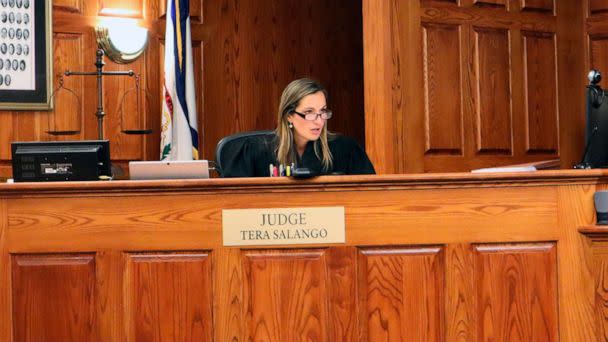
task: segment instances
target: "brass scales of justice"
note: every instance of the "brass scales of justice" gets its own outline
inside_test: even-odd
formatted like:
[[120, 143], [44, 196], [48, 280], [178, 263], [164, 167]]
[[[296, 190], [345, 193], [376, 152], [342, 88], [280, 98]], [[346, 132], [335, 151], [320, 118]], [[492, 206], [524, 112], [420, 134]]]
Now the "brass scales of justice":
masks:
[[[96, 54], [96, 62], [95, 60], [96, 71], [87, 72], [66, 70], [63, 75], [59, 75], [59, 85], [53, 92], [51, 97], [55, 97], [55, 95], [63, 89], [75, 97], [80, 107], [80, 97], [72, 90], [64, 86], [63, 81], [63, 76], [69, 77], [72, 76], [95, 76], [97, 80], [97, 109], [95, 114], [97, 118], [97, 122], [98, 140], [104, 140], [103, 125], [103, 121], [106, 114], [103, 107], [104, 96], [103, 95], [103, 76], [124, 76], [135, 77], [135, 87], [131, 88], [124, 92], [119, 103], [120, 120], [121, 132], [127, 134], [148, 134], [152, 133], [152, 129], [145, 128], [141, 129], [123, 129], [123, 116], [124, 114], [123, 105], [127, 95], [134, 91], [137, 99], [136, 109], [139, 115], [142, 106], [140, 99], [140, 75], [131, 70], [125, 71], [103, 71], [105, 64], [103, 59], [105, 55], [103, 49], [97, 49]], [[53, 135], [70, 135], [79, 134], [81, 127], [77, 130], [65, 130], [61, 131], [49, 129], [46, 133]], [[146, 103], [150, 104], [150, 99], [148, 91], [144, 91]], [[81, 126], [83, 123], [79, 120]]]

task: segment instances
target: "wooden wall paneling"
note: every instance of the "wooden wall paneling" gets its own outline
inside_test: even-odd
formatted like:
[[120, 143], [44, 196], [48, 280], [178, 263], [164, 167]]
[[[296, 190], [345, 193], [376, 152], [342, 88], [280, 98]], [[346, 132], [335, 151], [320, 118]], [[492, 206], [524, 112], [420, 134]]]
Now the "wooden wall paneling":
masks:
[[524, 52], [525, 83], [527, 130], [527, 153], [545, 153], [557, 155], [559, 141], [557, 92], [553, 89], [557, 89], [556, 43], [555, 33], [522, 32]]
[[204, 22], [203, 3], [204, 0], [192, 0], [188, 3], [190, 3], [190, 11], [191, 21], [194, 22], [202, 23]]
[[603, 13], [608, 11], [608, 0], [589, 0], [589, 6], [590, 14], [593, 15]]
[[509, 31], [504, 29], [494, 29], [474, 27], [475, 57], [475, 73], [477, 80], [476, 84], [477, 94], [475, 121], [476, 141], [476, 153], [512, 154], [512, 137], [513, 133], [511, 95], [511, 78], [512, 70], [510, 60], [511, 51]]
[[126, 255], [125, 297], [126, 301], [127, 331], [127, 341], [213, 341], [212, 290], [211, 256], [206, 252], [162, 253], [130, 253]]
[[431, 247], [401, 247], [362, 249], [359, 255], [360, 326], [362, 330], [360, 340], [370, 341], [383, 340], [398, 341], [441, 341], [445, 339], [444, 305], [445, 292], [445, 263], [443, 247]]
[[244, 282], [245, 278], [244, 269], [244, 265], [241, 254], [241, 250], [234, 248], [218, 248], [213, 251], [215, 258], [215, 263], [212, 270], [214, 282], [214, 312], [213, 312], [215, 332], [214, 341], [246, 341], [245, 322], [245, 314], [244, 309], [245, 305]]
[[[520, 118], [525, 109], [522, 53], [521, 32], [557, 32], [557, 15], [550, 10], [532, 9], [541, 6], [541, 2], [527, 2], [527, 9], [521, 12], [522, 1], [462, 1], [456, 3], [448, 1], [399, 1], [386, 5], [383, 15], [376, 14], [380, 6], [364, 10], [364, 21], [380, 26], [387, 37], [385, 45], [378, 45], [382, 37], [377, 35], [373, 38], [364, 30], [364, 41], [367, 37], [373, 42], [365, 46], [365, 56], [381, 53], [385, 55], [384, 66], [397, 61], [404, 69], [394, 68], [389, 71], [399, 70], [398, 76], [392, 79], [389, 87], [386, 77], [382, 78], [376, 63], [371, 66], [367, 64], [365, 89], [383, 90], [387, 112], [392, 112], [392, 120], [397, 123], [402, 119], [403, 153], [391, 148], [390, 142], [383, 141], [382, 147], [395, 154], [398, 163], [403, 163], [407, 172], [423, 171], [427, 172], [462, 171], [483, 167], [521, 163], [554, 158], [561, 154], [560, 144], [566, 148], [564, 156], [572, 161], [574, 147], [569, 147], [559, 139], [562, 129], [558, 124], [561, 119], [573, 124], [576, 119], [568, 118], [557, 110], [558, 100], [560, 106], [568, 106], [574, 113], [580, 113], [580, 109], [573, 106], [576, 100], [555, 96], [552, 111], [553, 115], [548, 123], [531, 120], [535, 124], [555, 129], [543, 131], [540, 138], [526, 132], [525, 118]], [[419, 103], [421, 98], [428, 102], [424, 94], [418, 94], [417, 89], [428, 80], [419, 80], [427, 70], [415, 61], [428, 54], [425, 50], [427, 27], [444, 25], [460, 26], [463, 34], [460, 45], [460, 72], [456, 77], [460, 78], [458, 93], [460, 97], [462, 113], [457, 122], [452, 120], [453, 106], [445, 105], [447, 109], [439, 111], [437, 115], [447, 128], [441, 138], [447, 140], [457, 126], [462, 124], [462, 152], [453, 154], [429, 153], [428, 136], [417, 137], [417, 132], [425, 132], [425, 104]], [[468, 33], [476, 30], [485, 33], [495, 30], [509, 33], [502, 41], [506, 60], [504, 64], [509, 66], [507, 91], [501, 94], [506, 97], [511, 116], [508, 130], [489, 133], [480, 132], [475, 117], [485, 102], [477, 98], [477, 82], [486, 82], [479, 78], [486, 76], [491, 80], [492, 71], [475, 65], [475, 47], [478, 42], [485, 44], [484, 39]], [[553, 93], [567, 93], [564, 85], [558, 81], [558, 75], [569, 82], [575, 82], [573, 72], [565, 69], [566, 61], [575, 61], [573, 33], [568, 32], [572, 37], [563, 40], [556, 36], [553, 46]], [[366, 105], [366, 136], [381, 135], [384, 140], [392, 139], [386, 132], [395, 133], [399, 125], [374, 126], [373, 121], [382, 115], [369, 115], [371, 106]], [[562, 5], [565, 14], [557, 13], [563, 25], [559, 32], [565, 31], [567, 19], [577, 4]], [[442, 53], [450, 51], [453, 44], [453, 38], [445, 43], [438, 41], [437, 48]], [[407, 115], [388, 107], [388, 103], [405, 103]], [[388, 18], [399, 17], [400, 29], [391, 29]], [[528, 133], [532, 138], [532, 147], [527, 149], [525, 137]], [[484, 133], [490, 140], [487, 147], [481, 141]], [[366, 94], [366, 102], [371, 96], [380, 106], [379, 97]], [[564, 128], [569, 136], [577, 128]], [[556, 48], [564, 55], [556, 58]], [[407, 63], [402, 63], [401, 56], [408, 58]], [[506, 68], [496, 68], [502, 73]], [[420, 45], [411, 43], [419, 41]], [[412, 168], [407, 165], [418, 165]]]
[[122, 251], [114, 250], [98, 250], [96, 253], [96, 277], [97, 283], [96, 315], [98, 330], [98, 341], [126, 341], [126, 331], [124, 303], [124, 285], [125, 259]]
[[[191, 249], [210, 248], [215, 244], [221, 244], [221, 237], [213, 230], [221, 228], [221, 219], [216, 208], [233, 209], [257, 208], [262, 203], [267, 207], [286, 207], [309, 206], [310, 191], [292, 192], [289, 203], [281, 196], [258, 193], [246, 195], [215, 196], [187, 194], [170, 196], [171, 207], [164, 202], [154, 200], [154, 196], [141, 196], [137, 199], [116, 196], [108, 207], [95, 198], [71, 198], [56, 202], [46, 201], [42, 204], [37, 197], [12, 200], [9, 219], [14, 227], [8, 242], [19, 243], [25, 251], [52, 250], [74, 250], [74, 246], [91, 249], [114, 249], [122, 246], [130, 250], [152, 249], [161, 250], [169, 248]], [[450, 243], [463, 242], [478, 239], [504, 239], [504, 231], [509, 230], [509, 241], [553, 240], [557, 238], [556, 190], [531, 186], [515, 190], [511, 188], [476, 188], [446, 191], [450, 198], [438, 197], [436, 192], [423, 192], [416, 190], [395, 190], [391, 192], [375, 192], [366, 196], [356, 191], [349, 191], [339, 195], [341, 206], [347, 208], [347, 222], [350, 222], [348, 240], [352, 244], [390, 244], [397, 240], [414, 243], [432, 243], [437, 234], [444, 231], [452, 232]], [[336, 194], [328, 192], [316, 195], [315, 206], [334, 204]], [[155, 233], [144, 241], [137, 238], [138, 234], [151, 231]], [[376, 227], [378, 235], [370, 236], [367, 229], [370, 225]], [[501, 222], [501, 230], [486, 229], [496, 222]], [[439, 214], [449, 216], [451, 220], [437, 221]], [[45, 237], [33, 241], [31, 232], [34, 228], [37, 232], [36, 237]], [[198, 232], [192, 226], [212, 227]], [[532, 231], [528, 227], [547, 227]], [[412, 228], [402, 229], [407, 224]], [[174, 208], [180, 208], [175, 215]]]
[[64, 11], [69, 12], [80, 13], [82, 9], [82, 1], [84, 0], [53, 0], [53, 11]]
[[0, 119], [3, 124], [0, 127], [0, 161], [2, 161], [2, 164], [6, 165], [10, 164], [11, 156], [11, 147], [10, 143], [15, 140], [14, 137], [15, 133], [13, 129], [14, 126], [13, 121], [13, 112], [9, 111], [0, 111]]
[[337, 247], [327, 249], [327, 266], [329, 280], [328, 289], [330, 301], [329, 312], [329, 328], [328, 341], [353, 341], [357, 340], [359, 327], [359, 323], [357, 315], [357, 270], [356, 268], [358, 251], [356, 247]]
[[463, 122], [461, 65], [461, 55], [462, 33], [459, 25], [440, 25], [423, 23], [422, 27], [423, 37], [423, 45], [425, 104], [425, 154], [463, 154]]
[[[585, 99], [583, 90], [587, 82], [585, 75], [588, 71], [587, 63], [588, 57], [588, 42], [585, 31], [586, 1], [576, 2], [560, 1], [557, 13], [557, 50], [558, 74], [559, 128], [560, 132], [559, 151], [562, 168], [566, 169], [570, 168], [581, 159], [585, 143], [584, 135], [585, 119]], [[573, 91], [573, 85], [582, 91]]]
[[127, 1], [121, 0], [96, 0], [100, 2], [98, 6], [100, 15], [127, 17], [144, 18], [144, 0], [131, 0]]
[[[156, 0], [158, 11], [158, 13], [154, 16], [152, 17], [159, 19], [165, 19], [166, 17], [167, 6], [167, 1], [161, 0]], [[154, 1], [150, 1], [150, 3], [154, 3]], [[153, 15], [152, 12], [151, 15]]]
[[[396, 21], [393, 9], [394, 3], [370, 0], [363, 0], [363, 35], [364, 57], [364, 84], [366, 150], [375, 167], [376, 172], [380, 174], [398, 173], [401, 166], [399, 161], [400, 151], [400, 138], [396, 133], [398, 129], [396, 123], [402, 114], [395, 106], [400, 104], [401, 94], [397, 91], [400, 81], [397, 61], [401, 61], [401, 57], [391, 32], [401, 32], [401, 30], [392, 31]], [[393, 101], [396, 97], [400, 101]]]
[[553, 13], [555, 5], [554, 0], [521, 0], [521, 6], [522, 10], [540, 11]]
[[560, 326], [559, 335], [560, 341], [599, 341], [595, 325], [589, 322], [595, 322], [594, 305], [594, 290], [592, 264], [593, 260], [592, 251], [587, 244], [585, 237], [578, 232], [578, 228], [591, 225], [595, 222], [595, 212], [592, 197], [596, 190], [596, 186], [557, 186], [558, 196], [558, 222], [557, 226], [560, 233], [559, 245], [557, 251], [557, 256], [559, 275], [559, 322]]
[[[149, 92], [151, 99], [149, 106], [149, 110], [146, 114], [145, 127], [152, 130], [153, 132], [145, 136], [144, 141], [145, 158], [148, 160], [157, 160], [160, 156], [160, 144], [161, 114], [161, 106], [163, 98], [162, 94], [163, 84], [163, 75], [159, 72], [162, 70], [161, 61], [164, 57], [161, 52], [164, 46], [161, 44], [159, 34], [152, 29], [149, 36], [149, 42], [145, 56], [147, 88], [145, 89]], [[159, 9], [151, 6], [156, 3], [150, 0], [147, 12], [151, 17], [155, 17], [158, 10]]]
[[13, 325], [12, 321], [13, 317], [12, 312], [11, 287], [11, 256], [9, 253], [9, 247], [7, 242], [8, 228], [8, 216], [6, 199], [0, 199], [0, 283], [0, 317], [4, 318], [0, 320], [0, 340], [5, 341], [12, 341], [12, 329]]
[[248, 340], [285, 341], [308, 339], [318, 341], [328, 341], [329, 331], [329, 300], [327, 272], [327, 258], [325, 250], [288, 250], [282, 251], [261, 250], [244, 252], [243, 257], [245, 274], [246, 308], [247, 312], [246, 323]]
[[[420, 172], [424, 171], [424, 145], [425, 138], [423, 109], [424, 111], [424, 89], [419, 85], [423, 84], [423, 76], [420, 72], [423, 68], [423, 59], [420, 51], [422, 32], [420, 16], [422, 12], [420, 3], [416, 1], [409, 1], [401, 3], [394, 9], [395, 17], [393, 24], [398, 26], [392, 29], [396, 32], [403, 32], [395, 40], [398, 44], [397, 56], [401, 58], [396, 60], [398, 68], [393, 79], [394, 94], [395, 114], [392, 119], [395, 123], [395, 135], [400, 140], [396, 147], [396, 162], [398, 167], [394, 172], [405, 173]], [[366, 137], [368, 133], [366, 129]]]
[[[608, 34], [604, 34], [600, 35], [589, 35], [589, 44], [590, 50], [589, 54], [590, 58], [590, 68], [599, 70], [602, 74], [608, 73]], [[600, 85], [604, 85], [601, 82]]]
[[96, 299], [95, 286], [95, 254], [56, 255], [50, 254], [41, 255], [14, 255], [12, 261], [13, 327], [15, 341], [96, 341], [96, 334], [95, 303]]
[[[81, 136], [81, 131], [83, 123], [84, 98], [83, 83], [82, 77], [66, 77], [62, 74], [67, 70], [81, 70], [83, 67], [82, 53], [83, 47], [82, 34], [62, 33], [55, 31], [53, 44], [54, 52], [54, 68], [55, 72], [53, 89], [50, 91], [56, 91], [53, 95], [54, 106], [53, 110], [44, 117], [48, 118], [41, 123], [43, 132], [48, 140], [59, 140], [63, 139], [76, 140]], [[49, 132], [66, 133], [70, 133], [65, 136], [54, 136]], [[63, 87], [60, 86], [60, 82], [63, 82]]]
[[446, 315], [446, 334], [445, 341], [475, 341], [477, 337], [477, 316], [475, 312], [476, 298], [474, 290], [474, 260], [472, 251], [470, 244], [448, 244], [445, 251], [446, 261], [445, 273], [446, 297], [445, 309]]
[[[280, 89], [294, 78], [308, 75], [320, 81], [329, 91], [328, 105], [335, 111], [335, 117], [327, 123], [329, 130], [349, 136], [357, 140], [363, 146], [365, 142], [364, 129], [363, 68], [362, 21], [361, 1], [328, 1], [320, 2], [321, 6], [311, 6], [312, 12], [310, 20], [306, 20], [307, 25], [313, 25], [309, 28], [300, 26], [300, 30], [307, 30], [312, 33], [312, 45], [308, 49], [310, 64], [315, 66], [313, 71], [304, 70], [278, 85]], [[320, 49], [329, 55], [328, 61], [318, 61], [318, 53], [316, 49]], [[333, 23], [333, 25], [323, 25], [313, 29], [316, 19]], [[283, 88], [276, 93], [278, 98]], [[360, 39], [351, 39], [358, 36]]]
[[[104, 78], [103, 82], [104, 102], [104, 110], [106, 115], [104, 121], [104, 137], [111, 137], [110, 149], [112, 159], [125, 161], [132, 160], [143, 159], [143, 139], [141, 135], [131, 135], [123, 133], [121, 127], [121, 117], [118, 112], [121, 100], [123, 103], [123, 113], [122, 117], [124, 129], [135, 129], [137, 125], [141, 125], [145, 120], [145, 106], [142, 105], [143, 96], [134, 92], [129, 92], [125, 97], [126, 92], [135, 87], [135, 78], [127, 76], [109, 76]], [[145, 58], [140, 58], [129, 64], [121, 64], [115, 63], [106, 58], [106, 65], [103, 70], [110, 71], [124, 71], [133, 70], [135, 74], [141, 74], [145, 67]], [[135, 113], [138, 99], [142, 108], [139, 114]], [[141, 85], [145, 87], [145, 75], [142, 76]], [[87, 77], [94, 79], [94, 77]]]
[[598, 340], [608, 340], [608, 254], [608, 247], [606, 243], [605, 236], [601, 237], [591, 237], [591, 247], [593, 255], [593, 260], [592, 269], [595, 287], [595, 313], [596, 335], [598, 336]]
[[527, 136], [528, 126], [526, 111], [526, 79], [525, 74], [524, 41], [522, 37], [522, 32], [520, 28], [509, 28], [510, 44], [511, 85], [510, 98], [512, 108], [511, 111], [513, 129], [512, 136], [512, 142], [513, 150], [511, 156], [512, 159], [520, 160], [529, 157], [536, 157], [535, 160], [542, 159], [545, 157], [538, 157], [535, 155], [527, 153], [528, 140]]
[[273, 33], [272, 15], [276, 15], [278, 6], [282, 6], [283, 2], [271, 2], [267, 6], [246, 2], [235, 2], [225, 5], [222, 9], [213, 7], [207, 3], [213, 10], [205, 11], [207, 15], [206, 24], [217, 28], [216, 33], [210, 36], [204, 47], [208, 54], [205, 58], [203, 69], [209, 71], [205, 76], [206, 84], [211, 85], [204, 89], [205, 106], [204, 110], [206, 114], [205, 123], [208, 127], [205, 138], [206, 154], [213, 158], [216, 144], [224, 136], [243, 131], [274, 128], [274, 114], [278, 96], [270, 92], [272, 85], [270, 63], [259, 63], [260, 60], [271, 61], [278, 58], [275, 62], [285, 68], [280, 53], [275, 54], [271, 48], [273, 43], [267, 38]]
[[473, 0], [473, 3], [478, 6], [493, 6], [506, 8], [507, 4], [507, 0]]
[[476, 314], [479, 319], [478, 340], [558, 341], [557, 290], [557, 263], [555, 242], [523, 245], [475, 245], [476, 296], [478, 300]]
[[[190, 14], [192, 22], [203, 23], [204, 18], [203, 13], [203, 8], [204, 8], [203, 4], [204, 0], [192, 0], [188, 3], [190, 3]], [[152, 5], [159, 9], [158, 13], [155, 15], [151, 14], [151, 16], [159, 19], [163, 19], [166, 17], [166, 13], [167, 7], [166, 9], [167, 1], [165, 0], [156, 0], [154, 1], [149, 1], [152, 3], [156, 2], [157, 3]]]

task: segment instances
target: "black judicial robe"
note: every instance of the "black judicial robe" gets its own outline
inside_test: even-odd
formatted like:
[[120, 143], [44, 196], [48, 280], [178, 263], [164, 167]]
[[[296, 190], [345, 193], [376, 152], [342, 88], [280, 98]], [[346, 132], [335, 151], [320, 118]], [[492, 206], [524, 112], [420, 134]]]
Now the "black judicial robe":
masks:
[[[324, 171], [321, 162], [314, 152], [314, 141], [309, 142], [301, 158], [296, 162], [296, 167], [308, 168], [314, 173], [319, 175], [336, 174], [352, 175], [357, 174], [375, 174], [374, 167], [363, 149], [354, 139], [342, 135], [332, 134], [328, 136], [328, 143], [333, 159], [333, 164], [330, 170]], [[222, 171], [222, 177], [269, 177], [269, 164], [277, 165], [275, 151], [277, 144], [275, 135], [251, 137], [241, 142], [239, 146], [234, 148], [231, 156], [226, 156]]]

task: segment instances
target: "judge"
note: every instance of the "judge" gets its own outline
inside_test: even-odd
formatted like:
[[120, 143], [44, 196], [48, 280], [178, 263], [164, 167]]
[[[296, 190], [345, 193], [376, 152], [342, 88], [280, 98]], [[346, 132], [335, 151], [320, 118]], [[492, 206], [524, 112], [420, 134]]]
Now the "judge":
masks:
[[254, 137], [247, 139], [227, 161], [223, 167], [222, 177], [255, 177], [271, 175], [272, 165], [283, 171], [283, 175], [287, 175], [287, 167], [301, 169], [306, 168], [313, 174], [323, 175], [332, 174], [375, 174], [374, 168], [364, 150], [353, 139], [340, 135], [328, 132], [327, 123], [333, 117], [333, 113], [327, 106], [327, 92], [323, 86], [314, 80], [303, 78], [291, 82], [282, 93], [277, 118], [277, 127], [272, 135]]

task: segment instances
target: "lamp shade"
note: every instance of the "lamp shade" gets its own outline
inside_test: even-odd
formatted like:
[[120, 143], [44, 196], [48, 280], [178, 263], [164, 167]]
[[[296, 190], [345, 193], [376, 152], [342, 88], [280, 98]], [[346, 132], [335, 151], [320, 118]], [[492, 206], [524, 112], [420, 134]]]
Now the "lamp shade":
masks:
[[148, 42], [148, 30], [137, 25], [135, 21], [127, 20], [117, 20], [119, 19], [104, 22], [95, 28], [97, 41], [99, 45], [113, 62], [124, 64], [132, 62], [140, 56], [144, 51]]

